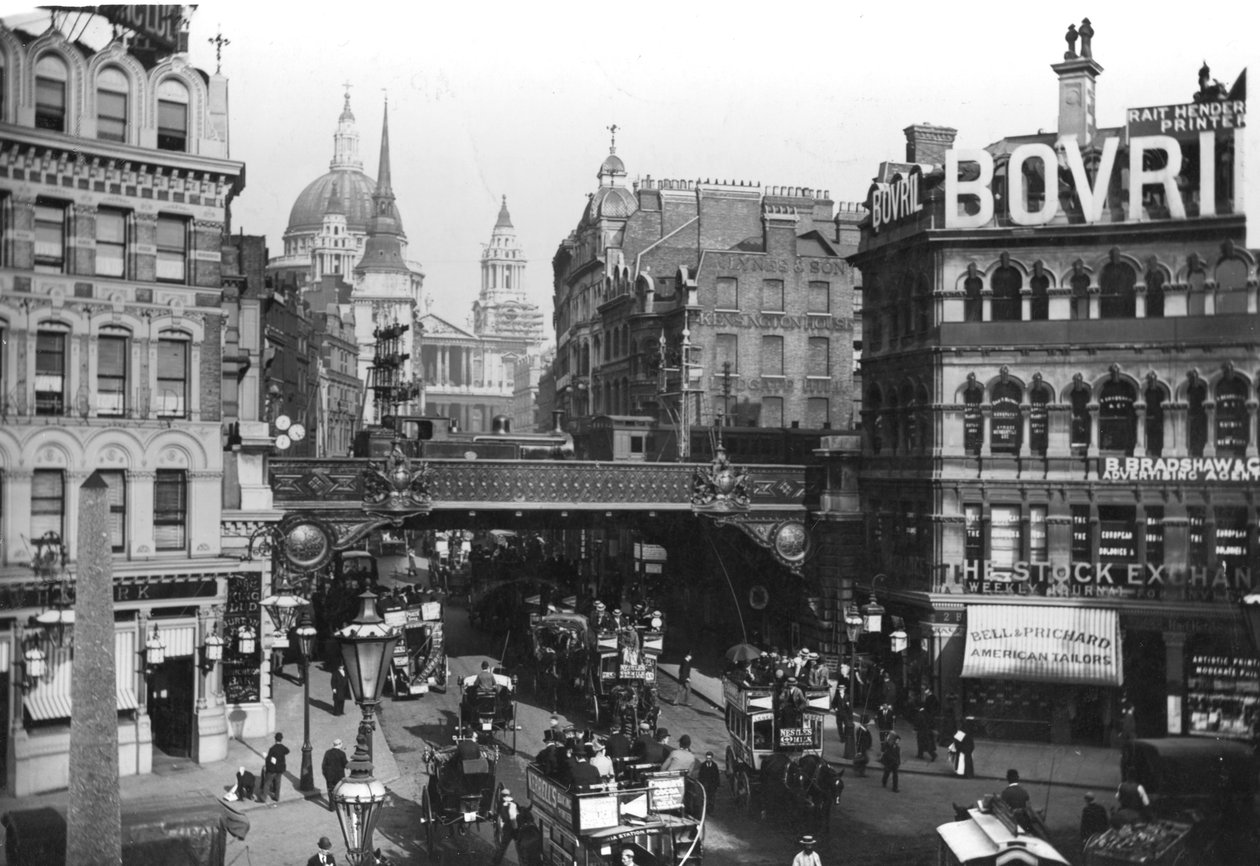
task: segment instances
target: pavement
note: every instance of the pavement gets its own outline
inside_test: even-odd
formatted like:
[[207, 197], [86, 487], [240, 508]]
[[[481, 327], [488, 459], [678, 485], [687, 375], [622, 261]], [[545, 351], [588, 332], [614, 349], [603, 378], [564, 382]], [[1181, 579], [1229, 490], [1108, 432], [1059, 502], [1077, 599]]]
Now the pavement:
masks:
[[[1073, 786], [1102, 792], [1114, 790], [1120, 781], [1118, 749], [1070, 745], [1052, 745], [1041, 743], [976, 739], [974, 761], [976, 778], [997, 780], [1005, 784], [1006, 770], [1016, 768], [1024, 782]], [[913, 752], [916, 736], [912, 726], [904, 720], [898, 719], [895, 726], [902, 739], [903, 758], [900, 773], [907, 774], [953, 775], [944, 748], [938, 750], [938, 759], [933, 762], [914, 758]], [[694, 668], [691, 677], [693, 701], [697, 696], [721, 712], [724, 706], [721, 679]], [[833, 723], [825, 727], [824, 756], [833, 763], [851, 767], [852, 761], [841, 757], [843, 750]], [[657, 668], [676, 682], [678, 664], [662, 663]], [[871, 772], [877, 771], [876, 755], [872, 754]], [[722, 752], [714, 750], [720, 764]]]

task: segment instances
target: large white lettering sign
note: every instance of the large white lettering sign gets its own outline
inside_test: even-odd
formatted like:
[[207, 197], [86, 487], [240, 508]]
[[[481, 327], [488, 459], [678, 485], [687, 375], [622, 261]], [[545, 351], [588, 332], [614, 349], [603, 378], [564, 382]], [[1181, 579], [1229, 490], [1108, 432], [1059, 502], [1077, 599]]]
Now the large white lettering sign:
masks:
[[962, 676], [967, 677], [1115, 686], [1123, 683], [1117, 616], [1116, 611], [1093, 608], [1068, 608], [996, 605], [967, 605], [966, 646]]
[[[1063, 136], [1055, 147], [1042, 143], [1021, 144], [1011, 152], [1007, 174], [1010, 223], [1035, 227], [1051, 222], [1061, 209], [1057, 182], [1045, 183], [1045, 199], [1035, 211], [1027, 208], [1023, 169], [1027, 163], [1041, 162], [1043, 177], [1057, 178], [1061, 155], [1068, 168], [1084, 222], [1092, 224], [1102, 220], [1108, 187], [1118, 166], [1119, 137], [1105, 138], [1096, 173], [1091, 181], [1076, 136]], [[993, 221], [995, 201], [991, 186], [994, 174], [994, 157], [985, 149], [952, 149], [946, 153], [944, 209], [947, 229], [979, 228]], [[1157, 134], [1129, 138], [1128, 163], [1129, 185], [1128, 220], [1141, 220], [1144, 187], [1161, 186], [1171, 219], [1186, 219], [1185, 202], [1176, 182], [1183, 156], [1178, 136]], [[1199, 185], [1198, 192], [1199, 216], [1215, 215], [1216, 131], [1199, 132]], [[960, 176], [960, 167], [967, 163], [977, 166], [976, 177], [967, 180]]]
[[1158, 482], [1181, 481], [1260, 481], [1260, 458], [1196, 458], [1102, 457], [1101, 478], [1106, 481], [1154, 481]]

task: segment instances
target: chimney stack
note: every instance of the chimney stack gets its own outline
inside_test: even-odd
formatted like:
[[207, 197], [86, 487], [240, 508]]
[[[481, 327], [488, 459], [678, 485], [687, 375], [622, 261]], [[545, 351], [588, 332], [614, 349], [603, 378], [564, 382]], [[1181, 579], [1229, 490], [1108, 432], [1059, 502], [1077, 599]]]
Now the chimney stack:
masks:
[[956, 137], [957, 130], [953, 128], [923, 123], [907, 127], [903, 130], [906, 137], [906, 162], [933, 165], [944, 165], [946, 151], [950, 149]]

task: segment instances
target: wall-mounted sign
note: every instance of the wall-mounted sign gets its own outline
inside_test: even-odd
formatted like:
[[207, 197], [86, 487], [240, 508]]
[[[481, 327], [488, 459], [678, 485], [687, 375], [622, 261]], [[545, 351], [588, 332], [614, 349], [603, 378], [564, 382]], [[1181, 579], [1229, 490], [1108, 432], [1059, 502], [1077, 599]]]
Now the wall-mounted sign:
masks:
[[877, 235], [882, 228], [907, 220], [921, 212], [923, 208], [920, 195], [921, 169], [915, 164], [907, 174], [898, 176], [890, 183], [874, 183], [870, 188], [867, 199], [867, 206], [871, 216], [871, 231]]
[[1100, 479], [1108, 481], [1152, 481], [1161, 482], [1184, 481], [1239, 481], [1254, 482], [1260, 480], [1260, 458], [1162, 458], [1140, 457], [1100, 457]]
[[852, 331], [852, 320], [820, 314], [792, 315], [773, 313], [745, 313], [726, 311], [701, 312], [692, 320], [696, 327], [731, 328], [765, 330], [799, 330], [817, 332], [842, 331]]
[[181, 5], [107, 5], [97, 7], [96, 12], [112, 23], [125, 28], [147, 39], [156, 47], [174, 50], [178, 45], [183, 16]]
[[1176, 599], [1206, 601], [1234, 599], [1249, 592], [1253, 586], [1252, 570], [1247, 567], [1186, 567], [1154, 562], [1039, 562], [1017, 561], [1012, 564], [990, 560], [965, 560], [958, 569], [964, 592], [989, 595], [1015, 595], [1055, 597]]
[[1130, 136], [1169, 135], [1182, 139], [1194, 139], [1200, 132], [1237, 129], [1246, 126], [1246, 100], [1225, 100], [1213, 102], [1193, 103], [1127, 109], [1127, 129]]

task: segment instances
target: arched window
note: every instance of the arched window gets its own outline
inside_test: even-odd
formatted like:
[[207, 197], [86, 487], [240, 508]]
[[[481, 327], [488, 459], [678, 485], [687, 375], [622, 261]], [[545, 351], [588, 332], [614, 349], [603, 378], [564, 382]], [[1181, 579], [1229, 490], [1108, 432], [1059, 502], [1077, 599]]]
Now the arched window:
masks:
[[65, 62], [55, 55], [46, 54], [39, 59], [35, 67], [35, 128], [66, 132], [67, 101], [69, 72]]
[[1159, 270], [1150, 270], [1146, 276], [1146, 318], [1160, 318], [1164, 317], [1165, 299], [1165, 278], [1163, 272]]
[[1072, 277], [1070, 282], [1072, 293], [1072, 319], [1087, 320], [1089, 316], [1088, 292], [1091, 282], [1089, 274], [1082, 271]]
[[1031, 296], [1030, 303], [1030, 319], [1036, 321], [1043, 321], [1049, 319], [1049, 298], [1048, 294], [1049, 278], [1043, 275], [1036, 275], [1030, 281]]
[[1158, 457], [1162, 455], [1164, 435], [1164, 405], [1166, 398], [1164, 390], [1153, 381], [1149, 381], [1143, 397], [1146, 405], [1145, 416], [1145, 427], [1146, 449], [1148, 456]]
[[1136, 401], [1135, 390], [1131, 384], [1121, 379], [1114, 378], [1101, 385], [1099, 400], [1099, 448], [1104, 451], [1121, 452], [1132, 455], [1136, 440], [1136, 414], [1134, 406]]
[[969, 322], [982, 322], [983, 314], [982, 291], [983, 283], [979, 277], [970, 277], [964, 281], [964, 321]]
[[1052, 393], [1050, 388], [1043, 383], [1036, 383], [1029, 392], [1030, 412], [1029, 424], [1030, 452], [1035, 455], [1044, 456], [1048, 450], [1048, 434], [1049, 424], [1048, 407], [1052, 400]]
[[1227, 259], [1218, 265], [1215, 272], [1217, 287], [1215, 310], [1216, 315], [1242, 315], [1247, 313], [1247, 264], [1239, 259]]
[[1196, 376], [1189, 383], [1186, 396], [1187, 406], [1187, 448], [1190, 456], [1202, 457], [1207, 441], [1207, 415], [1205, 405], [1207, 398], [1207, 390], [1206, 383]]
[[158, 89], [157, 116], [157, 149], [183, 152], [188, 150], [189, 124], [189, 92], [184, 84], [174, 78], [167, 78], [161, 82]]
[[994, 384], [991, 390], [991, 412], [990, 447], [991, 453], [1018, 454], [1022, 443], [1022, 419], [1020, 407], [1022, 392], [1021, 386], [1008, 378]]
[[1088, 407], [1091, 396], [1090, 388], [1080, 380], [1078, 375], [1078, 380], [1069, 394], [1070, 420], [1070, 445], [1074, 452], [1084, 452], [1089, 446], [1091, 437], [1090, 419]]
[[129, 79], [118, 67], [109, 66], [101, 70], [97, 77], [96, 101], [97, 105], [97, 137], [102, 140], [126, 142], [127, 136]]
[[1246, 405], [1248, 390], [1245, 380], [1237, 375], [1230, 375], [1218, 382], [1215, 389], [1215, 443], [1217, 456], [1241, 458], [1245, 456], [1245, 452], [1250, 440], [1249, 415]]
[[993, 295], [991, 307], [992, 321], [1020, 321], [1022, 317], [1021, 300], [1022, 276], [1016, 268], [1005, 266], [996, 270], [991, 279]]
[[970, 455], [979, 456], [982, 450], [983, 436], [983, 420], [981, 407], [984, 395], [984, 389], [973, 380], [964, 391], [964, 409], [963, 413], [964, 435], [964, 452]]
[[1135, 300], [1134, 289], [1136, 282], [1136, 272], [1126, 263], [1112, 262], [1103, 267], [1100, 277], [1100, 318], [1132, 318], [1135, 314]]

